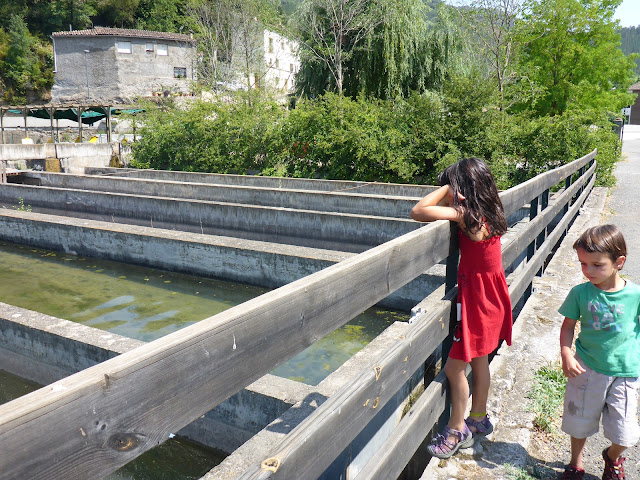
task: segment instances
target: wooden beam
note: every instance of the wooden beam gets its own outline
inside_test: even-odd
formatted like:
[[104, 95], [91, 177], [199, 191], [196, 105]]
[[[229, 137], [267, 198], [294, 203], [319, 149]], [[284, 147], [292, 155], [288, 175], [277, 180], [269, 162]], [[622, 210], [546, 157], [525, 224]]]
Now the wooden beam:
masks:
[[527, 227], [517, 233], [519, 234], [503, 247], [503, 266], [506, 268], [512, 264], [531, 242], [535, 241], [537, 236], [544, 231], [547, 226], [562, 211], [572, 198], [578, 191], [589, 179], [595, 172], [596, 167], [595, 162], [590, 169], [571, 186], [555, 199], [554, 204], [542, 211], [540, 215], [526, 225]]
[[597, 153], [597, 149], [594, 150], [588, 154], [561, 167], [549, 171], [533, 178], [506, 191], [501, 192], [500, 196], [507, 216], [513, 213], [540, 195], [546, 190], [556, 185], [588, 163], [594, 158]]
[[316, 341], [331, 332], [448, 256], [449, 222], [441, 221], [429, 225], [207, 319], [52, 384], [0, 407], [0, 478], [58, 479], [77, 478], [96, 478], [105, 476], [166, 439], [170, 433], [178, 430]]
[[404, 469], [424, 440], [429, 431], [428, 426], [434, 424], [447, 406], [445, 391], [447, 380], [443, 370], [436, 377], [428, 386], [416, 402], [402, 419], [392, 434], [380, 448], [377, 453], [356, 476], [354, 480], [385, 480], [399, 478]]
[[389, 348], [373, 365], [325, 401], [316, 411], [290, 432], [276, 448], [273, 454], [263, 460], [261, 464], [246, 471], [238, 480], [279, 479], [316, 479], [348, 445], [386, 403], [407, 381], [448, 333], [448, 322], [453, 303], [457, 295], [457, 289], [453, 289], [421, 319], [410, 325], [405, 337]]
[[527, 288], [533, 277], [542, 266], [556, 244], [564, 234], [571, 221], [579, 212], [580, 208], [588, 196], [595, 183], [595, 176], [593, 176], [585, 189], [575, 203], [569, 209], [560, 222], [531, 259], [518, 274], [509, 286], [509, 291], [511, 300], [514, 306]]

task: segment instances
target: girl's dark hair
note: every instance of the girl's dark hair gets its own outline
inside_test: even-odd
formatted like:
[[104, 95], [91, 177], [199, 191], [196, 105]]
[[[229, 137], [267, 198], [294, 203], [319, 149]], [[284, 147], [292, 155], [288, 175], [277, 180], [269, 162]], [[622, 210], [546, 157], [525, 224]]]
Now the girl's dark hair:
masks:
[[[457, 163], [446, 168], [437, 178], [440, 185], [450, 185], [453, 196], [453, 208], [463, 213], [465, 228], [470, 232], [478, 232], [484, 223], [491, 236], [500, 236], [507, 232], [507, 224], [502, 203], [500, 199], [493, 175], [484, 161], [475, 157], [469, 157], [461, 160]], [[461, 201], [457, 193], [462, 195], [465, 199]]]
[[614, 263], [621, 255], [626, 257], [627, 253], [626, 243], [622, 234], [618, 228], [614, 225], [609, 224], [593, 226], [584, 231], [574, 243], [573, 248], [577, 250], [579, 248], [591, 253], [597, 252], [609, 255]]

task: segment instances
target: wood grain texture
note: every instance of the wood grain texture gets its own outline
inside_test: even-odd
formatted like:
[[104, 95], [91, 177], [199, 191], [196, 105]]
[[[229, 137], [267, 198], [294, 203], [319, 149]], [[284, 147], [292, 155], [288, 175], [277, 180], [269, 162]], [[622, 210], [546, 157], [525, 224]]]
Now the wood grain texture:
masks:
[[175, 432], [286, 360], [345, 323], [446, 257], [449, 243], [449, 224], [443, 221], [429, 225], [188, 327], [62, 380], [0, 407], [0, 479], [42, 479], [99, 478], [117, 469], [145, 451], [163, 442], [171, 432]]
[[448, 334], [448, 321], [452, 305], [458, 291], [454, 288], [422, 318], [411, 325], [402, 339], [388, 349], [375, 363], [371, 369], [363, 372], [333, 395], [288, 435], [268, 458], [264, 459], [261, 466], [256, 466], [241, 476], [239, 480], [255, 480], [264, 478], [283, 479], [312, 479], [318, 477], [386, 403], [404, 384]]

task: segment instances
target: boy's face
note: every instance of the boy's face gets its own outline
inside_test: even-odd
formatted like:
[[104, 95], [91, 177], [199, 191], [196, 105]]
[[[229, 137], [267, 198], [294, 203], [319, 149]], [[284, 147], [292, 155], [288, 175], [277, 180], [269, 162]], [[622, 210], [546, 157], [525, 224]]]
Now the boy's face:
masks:
[[618, 257], [614, 263], [609, 254], [597, 252], [588, 252], [584, 249], [578, 248], [577, 253], [582, 269], [584, 276], [594, 285], [602, 289], [609, 289], [614, 287], [618, 276], [618, 272], [622, 267], [626, 258], [623, 256]]

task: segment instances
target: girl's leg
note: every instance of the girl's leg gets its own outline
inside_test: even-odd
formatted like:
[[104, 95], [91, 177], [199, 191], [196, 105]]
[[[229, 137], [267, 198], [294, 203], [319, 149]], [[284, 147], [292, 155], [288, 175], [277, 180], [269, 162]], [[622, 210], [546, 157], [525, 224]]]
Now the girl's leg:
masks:
[[[472, 374], [472, 400], [471, 413], [482, 413], [486, 414], [487, 408], [488, 395], [490, 384], [490, 373], [488, 356], [481, 357], [478, 357], [471, 360]], [[477, 421], [481, 421], [485, 418], [477, 416], [473, 419]]]
[[445, 373], [449, 381], [449, 386], [451, 394], [451, 414], [448, 426], [452, 429], [462, 431], [465, 425], [464, 418], [469, 395], [469, 387], [465, 372], [467, 363], [461, 360], [448, 358], [444, 367]]

